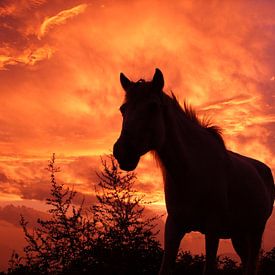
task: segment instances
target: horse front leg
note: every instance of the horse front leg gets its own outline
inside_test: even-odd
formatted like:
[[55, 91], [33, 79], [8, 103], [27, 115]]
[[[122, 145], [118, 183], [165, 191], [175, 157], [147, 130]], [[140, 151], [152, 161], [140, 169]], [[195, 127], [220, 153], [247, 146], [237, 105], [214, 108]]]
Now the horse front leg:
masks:
[[217, 264], [216, 260], [218, 247], [219, 243], [219, 238], [212, 234], [206, 234], [205, 237], [206, 258], [206, 260], [204, 270], [204, 275], [214, 275], [217, 269]]
[[172, 218], [168, 215], [165, 226], [164, 247], [164, 253], [161, 266], [159, 273], [159, 275], [171, 275], [174, 268], [177, 255], [180, 243], [185, 233], [181, 231], [177, 224], [176, 224]]

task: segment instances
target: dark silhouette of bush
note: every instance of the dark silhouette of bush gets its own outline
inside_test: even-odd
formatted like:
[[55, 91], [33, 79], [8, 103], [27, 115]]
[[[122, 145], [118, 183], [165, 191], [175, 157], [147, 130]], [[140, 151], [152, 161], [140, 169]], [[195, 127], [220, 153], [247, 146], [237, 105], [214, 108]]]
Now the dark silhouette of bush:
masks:
[[[205, 261], [205, 255], [193, 255], [189, 252], [188, 251], [184, 251], [179, 253], [174, 274], [177, 275], [185, 274], [186, 275], [202, 275], [203, 273]], [[240, 275], [242, 274], [241, 269], [237, 262], [228, 257], [218, 257], [217, 260], [217, 268], [218, 266], [216, 273], [212, 275]]]
[[178, 255], [175, 270], [175, 275], [182, 274], [191, 275], [198, 274], [202, 274], [204, 266], [205, 260], [205, 256], [203, 255], [192, 255], [190, 252], [186, 251], [181, 251]]
[[263, 253], [263, 254], [260, 260], [260, 275], [274, 275], [275, 273], [275, 246], [273, 249], [268, 252]]
[[150, 218], [144, 217], [144, 204], [148, 204], [134, 189], [136, 174], [132, 172], [125, 173], [118, 169], [118, 165], [113, 156], [109, 156], [107, 161], [102, 159], [103, 171], [98, 174], [100, 180], [96, 190], [98, 203], [92, 207], [93, 216], [101, 237], [100, 241], [102, 254], [101, 257], [104, 274], [156, 274], [160, 265], [162, 254], [162, 250], [160, 244], [156, 239], [157, 232], [154, 231], [159, 216], [154, 216]]
[[[50, 219], [46, 220], [38, 219], [36, 227], [31, 232], [28, 228], [28, 223], [22, 215], [20, 222], [24, 232], [27, 244], [24, 248], [24, 256], [20, 256], [16, 253], [13, 253], [10, 263], [10, 267], [9, 272], [24, 272], [37, 274], [60, 273], [69, 268], [73, 262], [77, 262], [82, 257], [84, 252], [91, 251], [95, 241], [93, 237], [95, 233], [95, 227], [92, 221], [86, 217], [83, 211], [83, 203], [78, 207], [74, 206], [72, 202], [77, 192], [64, 188], [63, 184], [58, 184], [56, 180], [56, 175], [60, 170], [55, 163], [55, 156], [54, 153], [46, 169], [50, 172], [51, 182], [50, 198], [46, 199], [46, 204], [51, 207], [48, 211], [50, 215]], [[93, 262], [93, 258], [89, 257], [89, 261]]]
[[227, 257], [218, 257], [218, 262], [217, 260], [218, 266], [217, 274], [226, 275], [240, 275], [242, 274], [242, 270], [239, 264], [234, 260], [226, 256]]
[[156, 274], [160, 263], [162, 252], [160, 244], [155, 237], [158, 232], [154, 232], [155, 224], [158, 217], [144, 218], [143, 198], [139, 196], [133, 187], [136, 176], [134, 173], [125, 173], [120, 171], [116, 162], [112, 156], [108, 157], [110, 164], [102, 159], [103, 171], [98, 174], [99, 182], [97, 189], [97, 195], [98, 203], [92, 206], [87, 213], [83, 209], [83, 202], [79, 207], [73, 206], [73, 200], [77, 193], [56, 182], [56, 175], [60, 170], [55, 163], [54, 153], [46, 169], [50, 172], [51, 182], [51, 193], [46, 202], [50, 207], [49, 212], [50, 218], [45, 220], [38, 219], [37, 225], [32, 232], [28, 229], [28, 222], [21, 216], [21, 223], [27, 244], [24, 248], [24, 255], [20, 256], [14, 251], [10, 261], [9, 274], [113, 274]]

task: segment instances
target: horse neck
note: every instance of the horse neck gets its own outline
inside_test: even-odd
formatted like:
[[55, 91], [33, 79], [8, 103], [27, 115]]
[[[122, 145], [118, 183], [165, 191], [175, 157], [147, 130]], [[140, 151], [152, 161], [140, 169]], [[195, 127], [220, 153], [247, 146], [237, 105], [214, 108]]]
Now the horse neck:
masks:
[[226, 150], [223, 144], [218, 139], [211, 135], [209, 131], [190, 119], [185, 115], [176, 109], [174, 105], [170, 102], [164, 110], [165, 132], [165, 140], [162, 147], [156, 152], [162, 167], [163, 172], [167, 173], [172, 177], [177, 177], [177, 180], [183, 178], [188, 180], [188, 173], [193, 175], [197, 173], [197, 170], [203, 168], [208, 163], [209, 159], [214, 157], [216, 160], [221, 157], [226, 157]]
[[164, 116], [165, 124], [165, 140], [163, 145], [156, 153], [161, 164], [162, 169], [165, 174], [169, 173], [171, 176], [181, 174], [181, 176], [184, 176], [184, 169], [188, 162], [188, 151], [190, 151], [188, 139], [191, 133], [193, 137], [196, 133], [196, 126], [190, 121], [186, 118], [178, 116], [174, 114], [172, 109], [168, 108], [165, 112]]

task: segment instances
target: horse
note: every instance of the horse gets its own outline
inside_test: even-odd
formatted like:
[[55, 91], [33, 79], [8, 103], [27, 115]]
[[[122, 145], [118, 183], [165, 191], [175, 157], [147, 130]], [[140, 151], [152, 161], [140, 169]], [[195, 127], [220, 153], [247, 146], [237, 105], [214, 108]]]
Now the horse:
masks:
[[220, 239], [230, 239], [236, 252], [240, 257], [245, 275], [257, 275], [257, 265], [263, 232], [267, 221], [272, 212], [275, 194], [274, 182], [271, 170], [268, 166], [259, 161], [228, 150], [225, 145], [220, 128], [205, 120], [199, 119], [197, 114], [191, 106], [186, 103], [182, 107], [173, 93], [169, 95], [163, 91], [164, 79], [162, 72], [157, 68], [151, 81], [140, 80], [136, 82], [131, 81], [121, 72], [120, 77], [120, 82], [125, 94], [125, 99], [120, 108], [123, 119], [121, 133], [113, 148], [113, 153], [122, 170], [131, 171], [137, 167], [141, 156], [149, 152], [153, 152], [162, 170], [167, 214], [164, 237], [164, 253], [159, 275], [172, 274], [175, 264], [180, 243], [185, 234], [194, 231], [198, 231], [205, 235], [206, 258], [203, 275], [214, 274], [216, 269], [216, 256]]

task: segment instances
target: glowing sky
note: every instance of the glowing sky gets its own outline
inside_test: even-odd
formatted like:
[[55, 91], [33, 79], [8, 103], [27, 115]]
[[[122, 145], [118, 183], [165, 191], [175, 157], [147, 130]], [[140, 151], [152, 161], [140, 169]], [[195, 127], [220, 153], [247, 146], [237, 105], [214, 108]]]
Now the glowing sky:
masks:
[[[92, 185], [96, 180], [94, 171], [100, 166], [100, 155], [110, 153], [113, 144], [120, 132], [121, 118], [118, 109], [123, 98], [123, 93], [119, 83], [119, 74], [122, 70], [132, 80], [151, 79], [156, 67], [161, 69], [165, 78], [165, 92], [173, 91], [182, 102], [185, 98], [202, 114], [207, 114], [224, 129], [224, 137], [228, 148], [264, 161], [275, 171], [275, 76], [275, 19], [274, 15], [275, 5], [274, 1], [167, 1], [163, 0], [137, 1], [112, 0], [106, 1], [50, 0], [1, 0], [0, 5], [0, 149], [0, 200], [1, 204], [20, 203], [43, 211], [42, 200], [48, 195], [49, 187], [48, 176], [44, 169], [51, 154], [55, 151], [63, 172], [59, 180], [65, 182], [93, 200]], [[161, 175], [150, 156], [145, 156], [137, 170], [139, 178], [138, 189], [157, 205], [163, 205], [162, 182]]]

